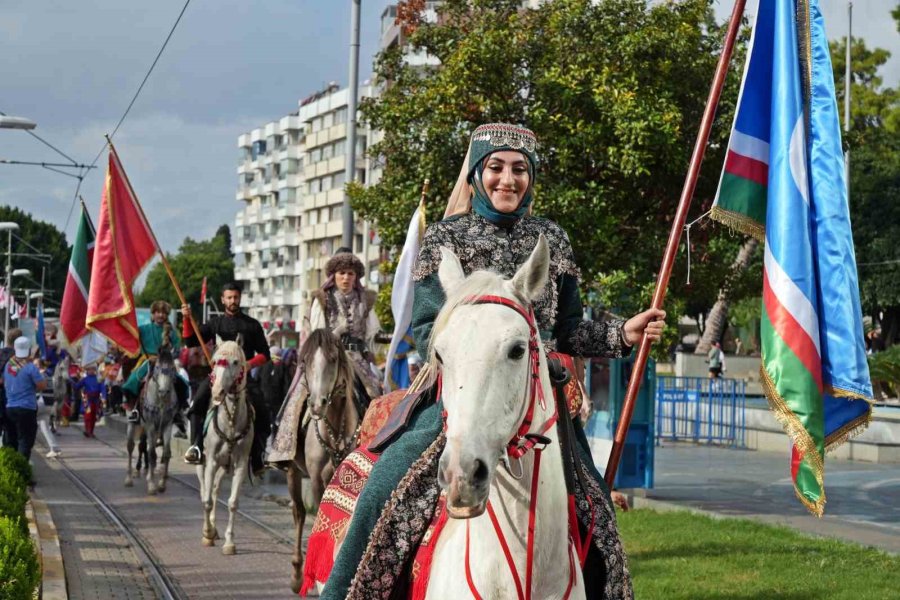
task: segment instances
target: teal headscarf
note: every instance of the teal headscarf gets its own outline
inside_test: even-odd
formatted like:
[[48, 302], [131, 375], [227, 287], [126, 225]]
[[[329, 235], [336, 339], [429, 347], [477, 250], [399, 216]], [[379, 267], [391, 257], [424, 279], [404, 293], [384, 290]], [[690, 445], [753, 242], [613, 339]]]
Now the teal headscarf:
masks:
[[[494, 123], [479, 126], [472, 134], [469, 151], [468, 181], [474, 190], [472, 205], [474, 212], [498, 226], [511, 227], [526, 214], [533, 200], [533, 186], [538, 160], [536, 154], [536, 139], [533, 131], [510, 124]], [[519, 152], [527, 158], [529, 175], [529, 185], [518, 208], [514, 212], [504, 213], [496, 210], [487, 195], [482, 182], [482, 177], [485, 161], [492, 153], [506, 150]]]

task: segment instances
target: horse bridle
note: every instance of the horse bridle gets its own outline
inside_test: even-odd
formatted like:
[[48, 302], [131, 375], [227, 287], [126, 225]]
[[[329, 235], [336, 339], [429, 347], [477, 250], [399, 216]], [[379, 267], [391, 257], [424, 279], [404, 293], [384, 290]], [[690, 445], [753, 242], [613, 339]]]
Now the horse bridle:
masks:
[[[314, 432], [317, 440], [325, 450], [334, 467], [338, 466], [355, 447], [361, 431], [361, 422], [348, 441], [344, 441], [344, 432], [345, 423], [342, 419], [338, 430], [336, 431], [327, 418], [327, 410], [334, 400], [340, 389], [338, 385], [343, 377], [339, 375], [335, 380], [329, 393], [326, 398], [322, 415], [317, 415], [310, 410], [310, 416], [314, 423]], [[302, 376], [305, 387], [309, 390], [309, 385], [306, 368], [304, 363]], [[320, 422], [325, 425], [325, 435], [329, 438], [328, 442], [324, 439], [319, 429]]]

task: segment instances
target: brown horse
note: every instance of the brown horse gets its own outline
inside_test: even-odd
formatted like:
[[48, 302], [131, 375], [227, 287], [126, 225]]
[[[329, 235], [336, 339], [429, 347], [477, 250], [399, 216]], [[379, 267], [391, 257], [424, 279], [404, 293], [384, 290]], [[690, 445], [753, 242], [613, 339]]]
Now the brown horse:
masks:
[[317, 510], [325, 489], [337, 466], [357, 445], [361, 418], [353, 401], [354, 379], [353, 367], [338, 338], [324, 328], [312, 332], [306, 340], [298, 355], [298, 367], [283, 407], [281, 423], [269, 460], [287, 468], [288, 486], [292, 499], [293, 513], [296, 530], [296, 543], [292, 559], [293, 571], [291, 581], [292, 590], [298, 593], [302, 580], [303, 557], [302, 546], [302, 535], [306, 512], [301, 493], [301, 483], [303, 476], [311, 480], [313, 511]]

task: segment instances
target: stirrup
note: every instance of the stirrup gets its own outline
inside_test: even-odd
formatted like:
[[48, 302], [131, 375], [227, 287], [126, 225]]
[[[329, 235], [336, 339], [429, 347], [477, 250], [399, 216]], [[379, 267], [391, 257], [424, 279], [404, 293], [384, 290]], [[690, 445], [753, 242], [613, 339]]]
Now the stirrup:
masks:
[[140, 415], [137, 409], [132, 409], [127, 418], [128, 423], [140, 423]]
[[192, 445], [186, 452], [183, 458], [186, 463], [191, 464], [197, 465], [202, 464], [203, 457], [202, 456], [202, 452], [198, 446]]

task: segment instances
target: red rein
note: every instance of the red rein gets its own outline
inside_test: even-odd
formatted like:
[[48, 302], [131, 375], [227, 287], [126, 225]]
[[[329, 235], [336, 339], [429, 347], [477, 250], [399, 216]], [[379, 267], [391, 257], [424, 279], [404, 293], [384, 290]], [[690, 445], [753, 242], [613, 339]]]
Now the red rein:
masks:
[[[526, 574], [524, 588], [509, 547], [491, 503], [487, 501], [487, 512], [502, 549], [515, 585], [519, 600], [531, 600], [532, 596], [536, 511], [537, 507], [539, 474], [542, 449], [550, 441], [543, 435], [554, 426], [559, 418], [558, 412], [554, 407], [554, 414], [535, 432], [531, 432], [536, 402], [540, 403], [542, 410], [546, 410], [546, 401], [540, 379], [540, 361], [537, 329], [533, 311], [510, 299], [494, 295], [470, 296], [464, 300], [466, 304], [493, 304], [505, 306], [514, 310], [526, 320], [530, 329], [529, 350], [530, 374], [528, 405], [523, 420], [516, 433], [507, 445], [506, 451], [510, 460], [520, 460], [528, 451], [534, 450], [534, 459], [530, 495], [526, 558]], [[475, 600], [482, 600], [473, 580], [470, 567], [469, 520], [466, 524], [465, 567], [466, 581]], [[563, 599], [568, 599], [575, 582], [575, 564], [570, 543], [568, 548], [569, 564], [569, 580]]]

